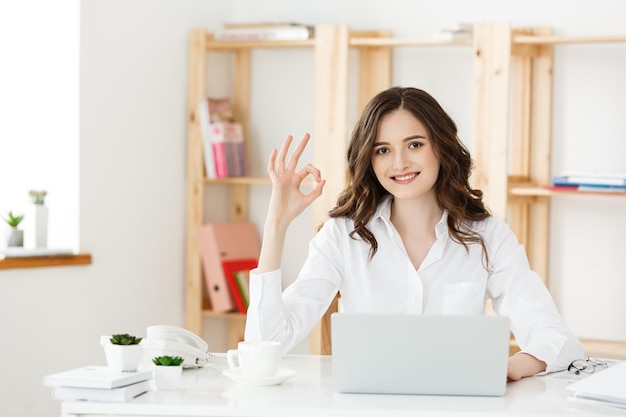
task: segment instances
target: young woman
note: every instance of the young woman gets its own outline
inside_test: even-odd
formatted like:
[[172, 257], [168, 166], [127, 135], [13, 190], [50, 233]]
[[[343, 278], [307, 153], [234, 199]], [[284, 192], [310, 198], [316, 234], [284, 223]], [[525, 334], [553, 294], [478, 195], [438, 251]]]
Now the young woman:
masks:
[[[509, 358], [508, 379], [515, 380], [544, 371], [550, 372], [566, 368], [571, 361], [584, 356], [582, 345], [563, 322], [546, 288], [537, 274], [530, 269], [524, 250], [507, 224], [491, 216], [482, 200], [482, 191], [471, 188], [468, 181], [472, 167], [471, 157], [457, 135], [456, 125], [432, 96], [419, 89], [394, 87], [378, 94], [368, 103], [353, 132], [348, 151], [349, 181], [326, 222], [310, 243], [308, 257], [296, 281], [283, 292], [281, 286], [281, 260], [286, 232], [290, 223], [321, 194], [325, 183], [318, 169], [310, 164], [298, 169], [298, 161], [309, 140], [306, 134], [288, 159], [288, 153], [293, 139], [289, 135], [279, 151], [274, 150], [269, 159], [268, 170], [273, 186], [258, 268], [251, 273], [250, 299], [246, 327], [246, 339], [279, 340], [287, 351], [309, 334], [318, 322], [337, 293], [341, 293], [342, 310], [348, 312], [426, 314], [483, 314], [486, 299], [491, 299], [496, 313], [510, 317], [512, 330], [522, 351]], [[308, 175], [317, 183], [310, 193], [303, 193], [299, 187]]]

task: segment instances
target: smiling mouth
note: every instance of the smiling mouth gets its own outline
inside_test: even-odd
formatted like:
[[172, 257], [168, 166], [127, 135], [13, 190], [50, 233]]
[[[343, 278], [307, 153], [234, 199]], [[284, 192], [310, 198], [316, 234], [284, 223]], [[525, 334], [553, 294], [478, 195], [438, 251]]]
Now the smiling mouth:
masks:
[[400, 176], [396, 176], [392, 177], [393, 180], [400, 181], [405, 181], [410, 180], [418, 176], [420, 174], [415, 172], [413, 173], [412, 173]]

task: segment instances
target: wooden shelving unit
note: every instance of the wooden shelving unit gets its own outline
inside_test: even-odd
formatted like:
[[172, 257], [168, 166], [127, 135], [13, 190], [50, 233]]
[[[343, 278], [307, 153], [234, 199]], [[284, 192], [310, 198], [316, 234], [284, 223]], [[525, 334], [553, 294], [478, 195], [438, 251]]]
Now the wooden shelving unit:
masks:
[[[349, 129], [347, 125], [348, 79], [348, 56], [351, 48], [358, 53], [358, 105], [359, 111], [373, 95], [391, 86], [392, 52], [397, 47], [437, 47], [460, 46], [472, 48], [474, 53], [474, 151], [476, 169], [472, 178], [474, 185], [484, 191], [486, 201], [494, 214], [508, 220], [527, 252], [532, 267], [548, 282], [548, 259], [550, 199], [574, 192], [545, 189], [551, 178], [552, 84], [553, 51], [557, 45], [626, 42], [626, 36], [586, 37], [553, 36], [551, 28], [528, 28], [514, 29], [507, 23], [485, 23], [475, 25], [474, 40], [448, 41], [392, 38], [387, 31], [354, 32], [342, 25], [316, 26], [314, 39], [295, 42], [214, 42], [210, 33], [200, 30], [193, 31], [190, 38], [187, 202], [186, 327], [201, 334], [202, 317], [219, 317], [230, 321], [230, 344], [234, 346], [242, 337], [245, 316], [236, 313], [216, 314], [203, 306], [203, 280], [195, 232], [203, 222], [205, 188], [215, 184], [225, 184], [231, 187], [231, 221], [242, 221], [248, 219], [248, 192], [250, 186], [269, 184], [268, 178], [236, 178], [209, 180], [204, 175], [201, 137], [195, 110], [198, 102], [206, 96], [207, 52], [226, 52], [234, 55], [234, 92], [232, 98], [235, 118], [243, 123], [245, 138], [249, 136], [251, 50], [258, 48], [311, 48], [315, 57], [315, 143], [313, 162], [328, 179], [324, 194], [313, 206], [314, 231], [334, 203], [344, 185], [345, 175], [345, 156]], [[335, 302], [311, 337], [312, 353], [330, 353], [330, 313], [337, 309]], [[626, 341], [584, 341], [588, 350], [610, 356], [626, 356]], [[584, 194], [623, 197], [624, 193], [585, 192]]]
[[[545, 188], [551, 181], [553, 55], [555, 46], [564, 45], [626, 42], [626, 36], [596, 36], [592, 37], [554, 36], [550, 28], [536, 28], [514, 29], [507, 23], [488, 23], [475, 26], [475, 131], [474, 136], [476, 167], [475, 184], [484, 191], [487, 203], [495, 214], [508, 220], [527, 252], [531, 266], [549, 284], [549, 220], [551, 199], [563, 195], [626, 197], [626, 192], [610, 192], [552, 190]], [[589, 353], [613, 357], [626, 357], [626, 341], [612, 340], [582, 340]]]
[[[347, 58], [349, 39], [360, 34], [375, 37], [377, 32], [358, 33], [349, 31], [345, 26], [320, 25], [315, 28], [315, 38], [303, 41], [267, 42], [215, 42], [210, 32], [195, 30], [191, 33], [189, 41], [188, 130], [187, 169], [186, 271], [186, 295], [185, 310], [186, 328], [201, 335], [203, 317], [218, 317], [229, 321], [230, 335], [229, 345], [235, 347], [237, 342], [243, 338], [245, 316], [237, 313], [217, 314], [211, 311], [204, 297], [204, 283], [196, 232], [203, 223], [205, 214], [205, 194], [212, 184], [223, 184], [230, 187], [230, 221], [244, 221], [248, 219], [249, 187], [270, 184], [269, 178], [260, 177], [216, 179], [207, 179], [204, 173], [204, 166], [201, 135], [196, 110], [197, 104], [207, 96], [207, 59], [209, 53], [220, 52], [232, 54], [234, 80], [232, 100], [235, 119], [242, 123], [246, 141], [251, 136], [249, 127], [251, 70], [253, 65], [251, 51], [260, 48], [284, 49], [286, 53], [293, 48], [307, 48], [313, 50], [315, 65], [315, 120], [314, 133], [315, 137], [313, 162], [324, 172], [327, 181], [324, 196], [316, 201], [313, 209], [314, 231], [321, 220], [325, 219], [345, 181], [344, 159], [347, 143], [347, 93], [348, 89]], [[364, 60], [370, 55], [374, 61], [376, 48], [367, 48], [372, 51], [363, 55]]]

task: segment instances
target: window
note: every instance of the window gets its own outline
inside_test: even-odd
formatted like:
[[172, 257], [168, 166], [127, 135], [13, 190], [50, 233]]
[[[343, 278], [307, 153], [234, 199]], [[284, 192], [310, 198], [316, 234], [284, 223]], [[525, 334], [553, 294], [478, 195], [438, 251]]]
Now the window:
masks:
[[[79, 144], [78, 140], [79, 102], [79, 55], [80, 19], [79, 0], [22, 0], [0, 3], [0, 49], [3, 63], [0, 68], [0, 214], [3, 218], [8, 211], [23, 212], [29, 203], [28, 191], [32, 189], [45, 189], [48, 193], [45, 204], [49, 207], [49, 222], [48, 243], [50, 247], [78, 248], [78, 226]], [[3, 221], [0, 230], [0, 248], [7, 244], [3, 237], [9, 230]]]

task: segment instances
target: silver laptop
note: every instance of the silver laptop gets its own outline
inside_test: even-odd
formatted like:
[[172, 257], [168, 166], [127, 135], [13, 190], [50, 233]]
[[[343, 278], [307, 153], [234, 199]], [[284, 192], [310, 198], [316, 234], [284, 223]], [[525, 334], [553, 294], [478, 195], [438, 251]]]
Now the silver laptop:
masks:
[[334, 313], [331, 318], [333, 380], [336, 392], [349, 393], [454, 395], [500, 396], [505, 394], [510, 332], [510, 322], [507, 317], [471, 315], [419, 315]]

